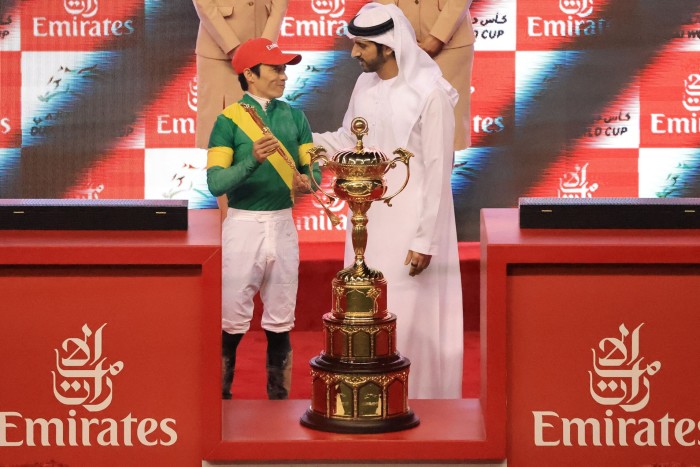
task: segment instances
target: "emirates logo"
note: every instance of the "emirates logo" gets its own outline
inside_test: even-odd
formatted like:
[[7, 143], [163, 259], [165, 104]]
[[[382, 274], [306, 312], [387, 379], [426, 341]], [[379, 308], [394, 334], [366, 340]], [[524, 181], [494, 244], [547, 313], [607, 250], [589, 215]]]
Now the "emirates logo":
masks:
[[72, 15], [77, 16], [79, 15], [85, 18], [89, 18], [94, 16], [98, 10], [98, 0], [64, 0], [64, 7], [67, 12]]
[[333, 18], [337, 18], [343, 15], [345, 11], [345, 4], [344, 0], [311, 0], [311, 7], [314, 12], [319, 15], [327, 15]]
[[592, 6], [593, 4], [593, 0], [559, 0], [559, 6], [561, 10], [564, 14], [571, 15], [576, 15], [583, 18], [589, 16], [593, 10]]
[[644, 323], [642, 323], [630, 333], [623, 323], [619, 326], [620, 337], [608, 337], [600, 340], [597, 350], [593, 348], [593, 371], [589, 371], [590, 381], [590, 392], [593, 399], [601, 405], [610, 406], [618, 406], [627, 412], [636, 412], [644, 408], [648, 404], [650, 396], [650, 382], [649, 377], [657, 373], [661, 369], [661, 364], [658, 360], [648, 364], [643, 364], [644, 357], [640, 357], [640, 330]]
[[700, 111], [700, 73], [691, 73], [684, 81], [684, 87], [683, 106], [689, 111], [693, 112]]
[[90, 412], [98, 412], [103, 410], [111, 404], [113, 386], [111, 377], [115, 376], [123, 370], [124, 366], [121, 361], [111, 364], [106, 364], [106, 358], [102, 356], [103, 329], [106, 323], [93, 333], [86, 323], [82, 328], [83, 337], [71, 337], [63, 341], [60, 349], [55, 349], [56, 357], [56, 371], [52, 371], [54, 395], [60, 403], [70, 406], [82, 406]]

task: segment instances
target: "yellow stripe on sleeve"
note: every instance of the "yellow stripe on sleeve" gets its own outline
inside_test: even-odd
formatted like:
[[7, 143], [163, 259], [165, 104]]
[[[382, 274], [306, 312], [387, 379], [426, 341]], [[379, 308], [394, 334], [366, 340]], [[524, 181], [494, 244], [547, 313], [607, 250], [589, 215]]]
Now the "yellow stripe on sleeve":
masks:
[[207, 168], [215, 166], [219, 166], [223, 168], [229, 168], [233, 163], [233, 149], [226, 147], [213, 147], [208, 150], [207, 155]]
[[307, 143], [299, 146], [299, 157], [300, 165], [310, 165], [311, 157], [308, 151], [313, 147], [314, 147], [314, 143]]

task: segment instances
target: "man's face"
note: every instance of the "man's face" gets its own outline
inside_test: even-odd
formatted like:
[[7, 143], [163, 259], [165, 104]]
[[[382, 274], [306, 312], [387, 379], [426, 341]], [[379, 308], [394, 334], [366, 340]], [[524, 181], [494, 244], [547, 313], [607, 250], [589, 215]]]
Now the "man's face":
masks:
[[283, 95], [287, 78], [285, 71], [287, 65], [272, 65], [260, 64], [260, 76], [252, 76], [252, 82], [249, 82], [250, 86], [250, 91], [257, 96], [268, 99], [278, 98]]
[[364, 72], [378, 72], [384, 65], [387, 61], [387, 57], [381, 52], [377, 44], [371, 41], [355, 38], [351, 54], [351, 56], [359, 61]]

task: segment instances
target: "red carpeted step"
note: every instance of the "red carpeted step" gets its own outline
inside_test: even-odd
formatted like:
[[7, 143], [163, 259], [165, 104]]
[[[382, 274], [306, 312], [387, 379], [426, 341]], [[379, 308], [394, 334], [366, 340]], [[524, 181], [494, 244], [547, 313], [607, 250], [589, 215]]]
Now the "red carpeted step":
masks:
[[[236, 373], [232, 391], [234, 399], [266, 399], [266, 373], [265, 369], [266, 347], [267, 343], [263, 332], [251, 330], [246, 334], [238, 348]], [[311, 389], [309, 360], [320, 354], [323, 348], [323, 333], [308, 331], [292, 331], [291, 336], [294, 358], [291, 398], [296, 399], [310, 399]], [[480, 352], [479, 333], [474, 331], [467, 331], [464, 337], [464, 359], [463, 398], [469, 398], [478, 397], [480, 389]]]

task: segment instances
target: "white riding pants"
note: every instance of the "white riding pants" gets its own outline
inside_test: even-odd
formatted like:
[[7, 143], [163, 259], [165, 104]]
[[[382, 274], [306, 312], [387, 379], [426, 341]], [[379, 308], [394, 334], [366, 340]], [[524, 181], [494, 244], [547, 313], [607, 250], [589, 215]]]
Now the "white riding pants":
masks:
[[244, 333], [249, 329], [254, 307], [253, 300], [256, 293], [260, 291], [263, 307], [261, 326], [266, 330], [278, 333], [289, 331], [293, 328], [295, 318], [294, 314], [298, 284], [299, 253], [297, 232], [293, 221], [291, 209], [275, 211], [248, 211], [229, 208], [222, 229], [222, 254], [223, 258], [222, 285], [223, 292], [222, 315], [222, 330], [232, 334]]

